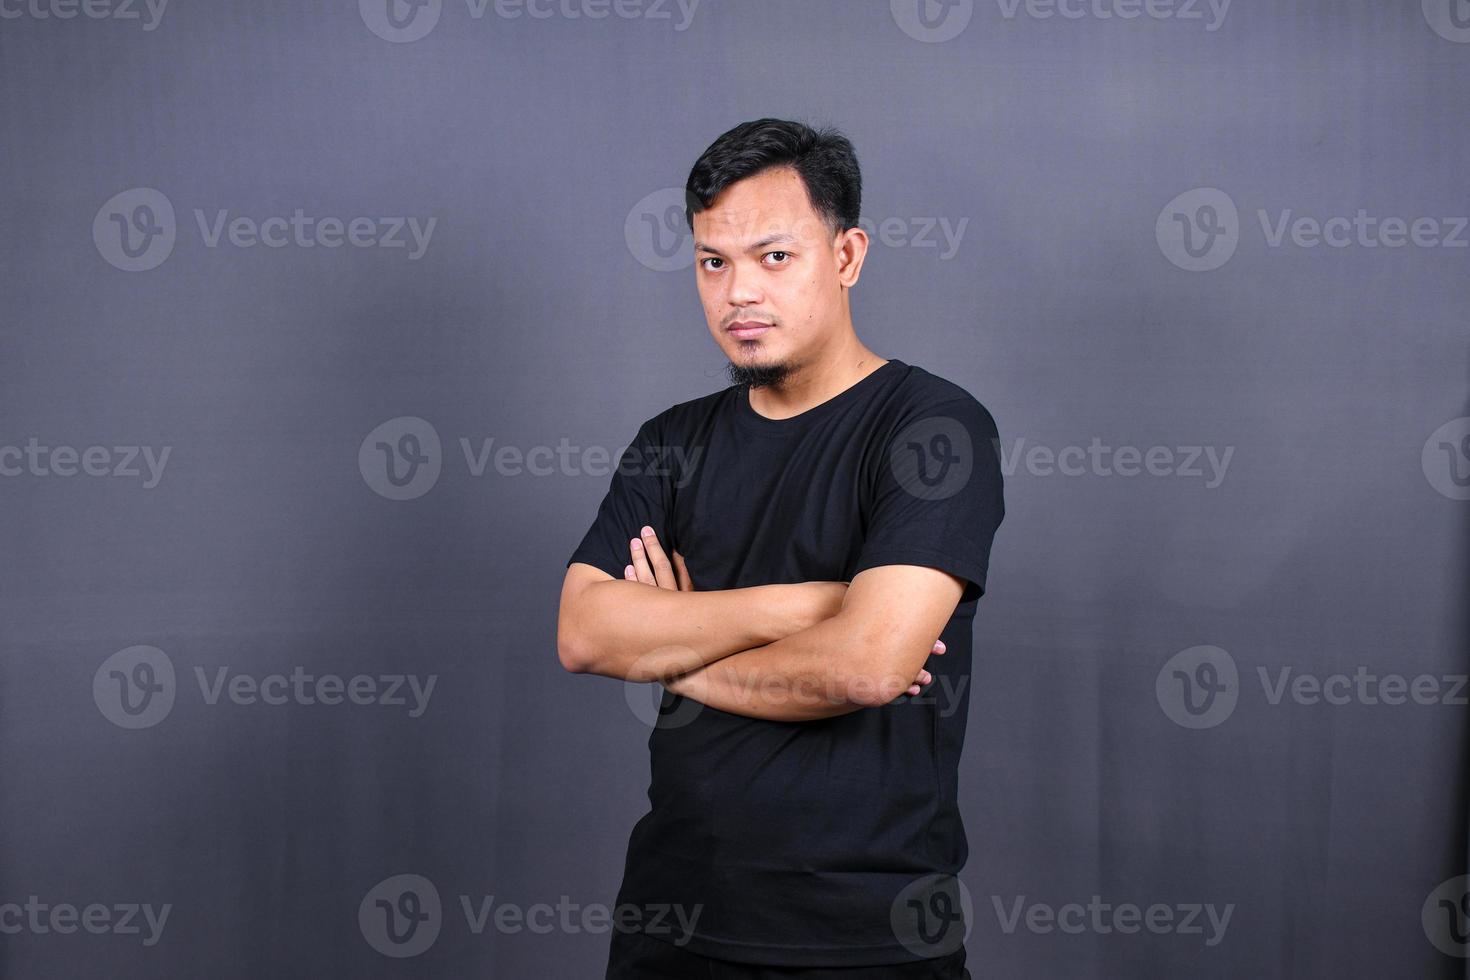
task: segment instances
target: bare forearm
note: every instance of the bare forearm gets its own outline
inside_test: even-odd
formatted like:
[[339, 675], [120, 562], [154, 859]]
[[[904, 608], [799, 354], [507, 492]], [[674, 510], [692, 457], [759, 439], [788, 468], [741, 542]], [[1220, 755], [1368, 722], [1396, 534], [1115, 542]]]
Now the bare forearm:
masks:
[[730, 713], [773, 721], [805, 721], [837, 716], [863, 708], [888, 703], [908, 689], [913, 674], [884, 676], [867, 653], [872, 647], [866, 640], [856, 640], [850, 627], [833, 618], [759, 648], [744, 650], [664, 683], [670, 691]]
[[587, 584], [558, 625], [561, 634], [570, 637], [579, 652], [576, 659], [582, 671], [636, 681], [653, 681], [700, 668], [732, 654], [778, 640], [813, 623], [819, 596], [807, 587], [813, 583], [777, 584], [727, 590], [696, 592], [653, 588], [631, 580], [607, 580]]

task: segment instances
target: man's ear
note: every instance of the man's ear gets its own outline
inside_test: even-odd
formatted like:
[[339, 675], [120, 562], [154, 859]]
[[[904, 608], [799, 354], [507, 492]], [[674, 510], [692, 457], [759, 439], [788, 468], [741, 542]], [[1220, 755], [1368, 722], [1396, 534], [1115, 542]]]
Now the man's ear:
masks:
[[857, 284], [868, 249], [869, 241], [867, 234], [859, 227], [854, 227], [838, 234], [834, 241], [834, 252], [837, 262], [837, 275], [841, 286], [848, 288]]

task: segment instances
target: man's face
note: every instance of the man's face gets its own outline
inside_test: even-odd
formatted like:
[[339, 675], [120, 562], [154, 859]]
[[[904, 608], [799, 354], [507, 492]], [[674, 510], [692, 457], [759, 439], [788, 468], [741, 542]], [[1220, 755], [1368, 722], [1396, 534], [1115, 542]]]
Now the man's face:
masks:
[[[773, 380], [812, 360], [845, 318], [843, 287], [856, 279], [856, 268], [842, 269], [844, 235], [834, 238], [810, 204], [805, 188], [795, 169], [779, 166], [737, 182], [723, 190], [711, 207], [693, 216], [697, 287], [713, 337], [734, 368]], [[732, 329], [742, 323], [765, 325], [751, 330]]]

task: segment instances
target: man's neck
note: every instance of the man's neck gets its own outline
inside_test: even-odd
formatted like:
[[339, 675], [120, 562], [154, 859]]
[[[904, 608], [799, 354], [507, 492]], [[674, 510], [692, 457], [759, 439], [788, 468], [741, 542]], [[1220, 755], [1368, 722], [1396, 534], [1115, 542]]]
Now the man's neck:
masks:
[[887, 362], [859, 342], [836, 356], [825, 358], [819, 362], [803, 365], [789, 375], [778, 385], [753, 388], [749, 391], [750, 406], [759, 414], [774, 420], [793, 417], [829, 400], [852, 386]]

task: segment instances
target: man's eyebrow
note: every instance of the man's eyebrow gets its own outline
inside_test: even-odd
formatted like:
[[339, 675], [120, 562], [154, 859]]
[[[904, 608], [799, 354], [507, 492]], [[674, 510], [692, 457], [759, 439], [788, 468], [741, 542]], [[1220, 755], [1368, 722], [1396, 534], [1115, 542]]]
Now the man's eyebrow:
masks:
[[[796, 244], [798, 240], [792, 235], [785, 233], [775, 233], [750, 244], [744, 250], [748, 252], [759, 250], [773, 244]], [[716, 249], [706, 243], [695, 241], [695, 250], [708, 252], [718, 255], [722, 254]]]

